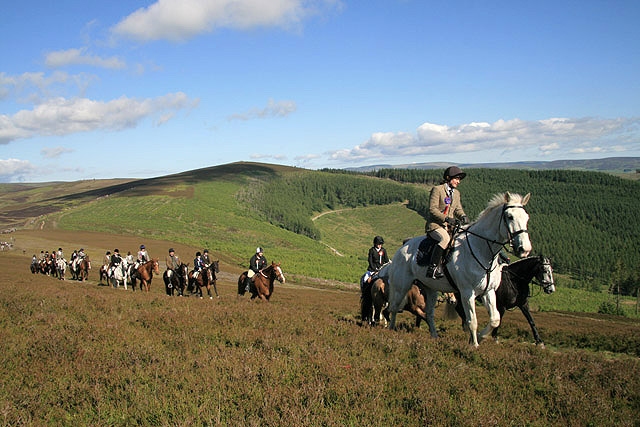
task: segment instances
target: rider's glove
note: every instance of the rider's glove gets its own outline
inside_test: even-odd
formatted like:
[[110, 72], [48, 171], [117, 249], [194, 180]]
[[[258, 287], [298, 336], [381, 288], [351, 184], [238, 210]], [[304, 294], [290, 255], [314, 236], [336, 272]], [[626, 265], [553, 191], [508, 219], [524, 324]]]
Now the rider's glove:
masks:
[[446, 219], [445, 217], [445, 222], [448, 224], [453, 225], [451, 226], [455, 225], [456, 220], [455, 219], [451, 217], [447, 217]]
[[463, 225], [466, 225], [470, 223], [469, 219], [466, 215], [461, 218], [461, 220]]

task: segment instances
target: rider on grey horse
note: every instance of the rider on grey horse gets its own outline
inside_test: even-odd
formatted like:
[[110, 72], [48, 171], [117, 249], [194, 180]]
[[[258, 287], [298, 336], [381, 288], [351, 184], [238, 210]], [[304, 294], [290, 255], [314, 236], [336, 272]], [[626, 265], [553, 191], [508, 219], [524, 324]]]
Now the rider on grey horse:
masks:
[[449, 228], [454, 226], [457, 218], [467, 225], [469, 221], [462, 207], [459, 191], [456, 190], [460, 182], [466, 175], [458, 166], [451, 166], [444, 171], [442, 184], [435, 186], [431, 189], [430, 195], [428, 217], [427, 222], [425, 227], [427, 235], [437, 243], [433, 248], [427, 272], [427, 277], [435, 279], [444, 276], [438, 269], [443, 253], [448, 246], [451, 240], [449, 232]]

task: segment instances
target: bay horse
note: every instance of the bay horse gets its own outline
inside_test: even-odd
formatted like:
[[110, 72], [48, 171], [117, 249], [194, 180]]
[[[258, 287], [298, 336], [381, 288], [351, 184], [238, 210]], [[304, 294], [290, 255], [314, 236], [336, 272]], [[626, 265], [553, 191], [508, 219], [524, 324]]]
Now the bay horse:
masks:
[[[500, 284], [496, 290], [496, 298], [497, 308], [500, 315], [500, 324], [492, 332], [492, 336], [497, 342], [498, 338], [498, 330], [503, 318], [505, 311], [516, 307], [520, 309], [530, 326], [536, 344], [544, 349], [544, 343], [540, 337], [529, 309], [528, 299], [530, 295], [530, 283], [534, 282], [541, 287], [546, 294], [552, 294], [555, 290], [553, 271], [550, 260], [541, 255], [519, 260], [503, 267]], [[464, 312], [458, 303], [455, 309], [464, 321]]]
[[131, 278], [132, 282], [132, 288], [135, 292], [136, 280], [140, 280], [140, 291], [144, 290], [149, 293], [151, 282], [152, 282], [153, 274], [159, 274], [159, 262], [157, 258], [154, 258], [138, 266], [134, 271]]
[[[517, 257], [526, 257], [532, 249], [527, 229], [529, 216], [524, 208], [531, 195], [522, 196], [507, 192], [493, 197], [475, 222], [461, 228], [452, 238], [452, 249], [444, 265], [445, 277], [436, 279], [426, 278], [427, 266], [419, 265], [416, 260], [420, 244], [425, 237], [419, 236], [408, 240], [394, 254], [389, 270], [389, 294], [390, 328], [395, 329], [396, 315], [406, 303], [406, 297], [415, 279], [423, 283], [426, 302], [425, 313], [431, 336], [437, 338], [434, 315], [438, 292], [455, 292], [459, 294], [465, 313], [465, 328], [469, 333], [469, 343], [475, 347], [500, 324], [500, 316], [496, 306], [495, 290], [499, 286], [501, 273], [497, 256], [504, 246], [509, 243]], [[475, 306], [476, 297], [481, 297], [490, 317], [490, 322], [479, 334]]]
[[[210, 286], [213, 285], [214, 291], [216, 295], [216, 298], [220, 298], [217, 289], [217, 274], [220, 272], [219, 267], [219, 260], [214, 260], [211, 264], [207, 266], [207, 273]], [[200, 295], [202, 298], [202, 291], [200, 288]], [[210, 294], [210, 289], [208, 288], [209, 296]]]
[[188, 264], [182, 263], [174, 270], [166, 270], [163, 274], [163, 280], [165, 284], [165, 291], [168, 296], [173, 296], [177, 290], [177, 296], [183, 296], [186, 286], [188, 279], [188, 272], [189, 274]]
[[89, 256], [85, 255], [76, 265], [76, 276], [77, 280], [82, 281], [86, 281], [88, 278], [89, 270], [91, 270], [91, 262]]
[[107, 282], [107, 286], [109, 282], [108, 271], [108, 265], [101, 265], [99, 271], [99, 283], [101, 284], [104, 277], [106, 284]]
[[[285, 283], [285, 277], [279, 263], [272, 262], [271, 265], [265, 268], [251, 278], [250, 286], [251, 300], [255, 299], [257, 297], [264, 301], [269, 301], [274, 289], [274, 281], [277, 280], [281, 283]], [[246, 293], [244, 282], [248, 272], [244, 271], [238, 278], [238, 296], [242, 296]]]
[[189, 288], [194, 288], [197, 295], [201, 298], [203, 298], [203, 288], [206, 288], [209, 298], [213, 299], [211, 291], [211, 285], [213, 284], [216, 297], [220, 298], [217, 289], [217, 277], [216, 273], [219, 273], [219, 260], [216, 260], [204, 268], [198, 275], [194, 277], [194, 271], [189, 272]]
[[[369, 287], [365, 287], [361, 296], [362, 305], [361, 319], [373, 326], [384, 320], [385, 324], [389, 321], [388, 300], [387, 292], [388, 274], [387, 269], [385, 264], [376, 276], [374, 276]], [[425, 295], [422, 289], [424, 285], [416, 280], [413, 283], [406, 296], [406, 303], [402, 309], [411, 313], [416, 316], [415, 326], [419, 327], [422, 320], [427, 320]], [[444, 294], [442, 301], [448, 303], [445, 307], [445, 318], [450, 320], [457, 318], [456, 311], [456, 301], [453, 294]]]

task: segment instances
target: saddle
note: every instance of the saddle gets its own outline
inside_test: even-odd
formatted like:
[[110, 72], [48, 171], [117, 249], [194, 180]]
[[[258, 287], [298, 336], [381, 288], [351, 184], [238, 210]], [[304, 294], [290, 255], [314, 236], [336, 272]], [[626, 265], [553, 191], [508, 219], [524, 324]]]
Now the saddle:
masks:
[[434, 246], [438, 243], [435, 240], [428, 236], [426, 236], [420, 243], [418, 249], [416, 253], [416, 263], [420, 266], [424, 267], [429, 265]]

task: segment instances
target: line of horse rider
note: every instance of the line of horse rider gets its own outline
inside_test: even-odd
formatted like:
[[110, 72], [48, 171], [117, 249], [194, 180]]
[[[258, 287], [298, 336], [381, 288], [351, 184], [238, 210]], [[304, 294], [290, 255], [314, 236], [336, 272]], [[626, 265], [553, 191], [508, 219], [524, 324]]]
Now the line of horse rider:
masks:
[[61, 280], [65, 280], [67, 265], [72, 273], [73, 279], [80, 279], [81, 266], [82, 262], [86, 260], [89, 265], [86, 270], [90, 269], [90, 262], [83, 248], [78, 250], [74, 250], [69, 261], [66, 261], [62, 248], [58, 248], [58, 250], [49, 251], [41, 250], [40, 255], [33, 254], [30, 266], [31, 273], [40, 273], [57, 277]]

